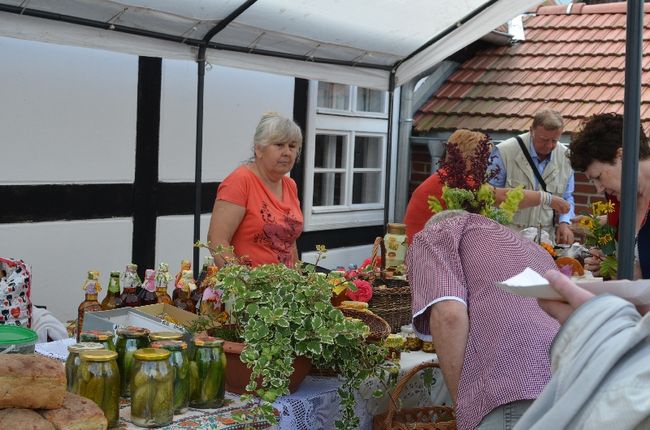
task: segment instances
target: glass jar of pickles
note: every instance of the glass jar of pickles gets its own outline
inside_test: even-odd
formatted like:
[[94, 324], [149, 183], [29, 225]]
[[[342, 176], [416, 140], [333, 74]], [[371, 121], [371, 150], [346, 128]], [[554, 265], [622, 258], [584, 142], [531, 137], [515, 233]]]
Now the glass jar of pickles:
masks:
[[118, 354], [114, 351], [103, 349], [98, 350], [84, 351], [80, 353], [81, 364], [78, 371], [79, 389], [79, 395], [86, 397], [96, 403], [102, 410], [107, 419], [109, 428], [117, 426], [119, 421], [120, 380], [118, 367], [116, 361]]
[[82, 342], [68, 346], [68, 355], [65, 364], [65, 369], [67, 384], [67, 391], [77, 394], [79, 394], [79, 381], [77, 377], [77, 373], [81, 362], [79, 355], [81, 352], [93, 350], [103, 350], [104, 346], [100, 343], [88, 342]]
[[222, 406], [224, 401], [225, 387], [225, 376], [226, 358], [223, 349], [223, 340], [207, 336], [194, 338], [195, 349], [193, 359], [190, 363], [190, 406], [197, 408], [214, 408]]
[[163, 340], [150, 343], [152, 348], [170, 350], [169, 364], [175, 369], [174, 384], [174, 392], [173, 397], [174, 413], [180, 414], [187, 411], [189, 403], [189, 360], [187, 352], [187, 344], [179, 340]]
[[405, 342], [404, 346], [406, 350], [412, 351], [416, 351], [421, 349], [422, 345], [422, 340], [418, 338], [413, 329], [412, 325], [406, 325], [401, 327], [401, 335], [405, 338]]
[[149, 344], [148, 336], [149, 330], [139, 327], [127, 326], [117, 330], [118, 340], [117, 338], [116, 350], [118, 354], [118, 365], [120, 374], [121, 384], [120, 392], [122, 397], [129, 397], [130, 393], [130, 383], [131, 369], [133, 361], [133, 355], [137, 349], [146, 348]]
[[110, 331], [83, 331], [80, 335], [81, 342], [94, 342], [101, 343], [105, 349], [116, 351], [115, 344], [113, 338], [113, 333]]
[[174, 369], [169, 362], [171, 352], [165, 349], [144, 348], [136, 351], [133, 356], [134, 360], [130, 379], [131, 391], [131, 419], [134, 424], [143, 427], [160, 427], [172, 424], [174, 408], [173, 401], [174, 377]]

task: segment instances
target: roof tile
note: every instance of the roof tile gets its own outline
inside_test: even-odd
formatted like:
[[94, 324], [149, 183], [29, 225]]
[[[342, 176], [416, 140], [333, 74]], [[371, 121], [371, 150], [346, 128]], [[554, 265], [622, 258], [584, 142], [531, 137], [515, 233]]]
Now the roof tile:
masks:
[[[527, 40], [511, 46], [502, 46], [483, 50], [467, 61], [450, 77], [414, 117], [415, 131], [425, 132], [434, 129], [452, 130], [461, 127], [479, 129], [483, 131], [517, 132], [528, 128], [531, 117], [541, 108], [556, 108], [566, 117], [566, 132], [575, 131], [586, 117], [599, 112], [622, 112], [625, 74], [626, 4], [622, 3], [587, 5], [575, 3], [570, 14], [566, 15], [566, 6], [540, 7], [536, 16], [526, 18], [524, 22]], [[641, 121], [647, 129], [650, 123], [650, 54], [643, 58]], [[643, 52], [650, 52], [650, 4], [645, 4]]]

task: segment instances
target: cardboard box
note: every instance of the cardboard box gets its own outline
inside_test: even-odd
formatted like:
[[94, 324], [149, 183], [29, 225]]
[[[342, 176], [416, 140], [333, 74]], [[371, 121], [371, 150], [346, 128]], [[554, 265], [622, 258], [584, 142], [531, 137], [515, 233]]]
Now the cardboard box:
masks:
[[163, 316], [168, 316], [180, 326], [185, 327], [198, 318], [198, 315], [181, 309], [171, 305], [159, 303], [157, 304], [147, 305], [136, 308], [137, 310], [147, 314], [169, 322]]
[[[171, 331], [182, 333], [184, 340], [190, 344], [192, 336], [182, 325], [190, 322], [198, 316], [166, 304], [157, 304], [134, 308], [128, 307], [108, 311], [86, 312], [84, 317], [83, 330], [98, 330], [115, 332], [118, 327], [133, 326], [140, 327], [148, 329], [152, 332]], [[164, 313], [170, 316], [181, 325], [170, 322], [161, 318]]]

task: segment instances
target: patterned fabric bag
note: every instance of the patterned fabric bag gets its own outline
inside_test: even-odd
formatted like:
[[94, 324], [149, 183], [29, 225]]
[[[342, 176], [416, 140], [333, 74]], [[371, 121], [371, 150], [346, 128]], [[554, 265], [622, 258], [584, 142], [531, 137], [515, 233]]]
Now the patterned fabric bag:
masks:
[[28, 266], [21, 260], [0, 257], [0, 325], [14, 325], [27, 327], [31, 327], [32, 317], [32, 305], [30, 296], [31, 290], [31, 275]]

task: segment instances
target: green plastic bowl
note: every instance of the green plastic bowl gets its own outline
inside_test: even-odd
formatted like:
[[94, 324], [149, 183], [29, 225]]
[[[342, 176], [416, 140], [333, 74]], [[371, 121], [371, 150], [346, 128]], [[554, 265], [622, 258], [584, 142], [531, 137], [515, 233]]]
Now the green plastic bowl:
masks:
[[32, 354], [33, 355], [38, 338], [37, 334], [32, 330], [24, 327], [9, 325], [0, 326], [0, 354], [9, 353]]

